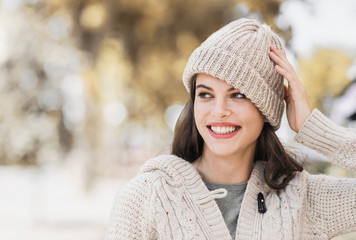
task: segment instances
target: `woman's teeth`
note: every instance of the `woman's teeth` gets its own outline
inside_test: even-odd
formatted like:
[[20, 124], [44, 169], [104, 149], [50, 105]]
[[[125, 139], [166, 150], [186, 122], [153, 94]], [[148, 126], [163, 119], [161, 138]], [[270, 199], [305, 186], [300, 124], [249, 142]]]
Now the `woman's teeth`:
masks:
[[228, 134], [233, 132], [239, 129], [239, 127], [235, 127], [229, 126], [230, 127], [220, 126], [211, 126], [210, 128], [214, 133], [219, 134]]

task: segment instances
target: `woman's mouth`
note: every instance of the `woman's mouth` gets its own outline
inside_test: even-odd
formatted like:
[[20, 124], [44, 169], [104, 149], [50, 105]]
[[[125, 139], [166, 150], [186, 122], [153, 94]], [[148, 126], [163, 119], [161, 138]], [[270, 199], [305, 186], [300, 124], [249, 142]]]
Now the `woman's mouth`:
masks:
[[210, 130], [217, 134], [228, 134], [236, 131], [241, 127], [236, 126], [208, 126]]
[[239, 126], [228, 125], [226, 126], [220, 124], [218, 125], [213, 124], [215, 125], [208, 125], [209, 132], [214, 138], [223, 139], [230, 138], [236, 135], [241, 127]]

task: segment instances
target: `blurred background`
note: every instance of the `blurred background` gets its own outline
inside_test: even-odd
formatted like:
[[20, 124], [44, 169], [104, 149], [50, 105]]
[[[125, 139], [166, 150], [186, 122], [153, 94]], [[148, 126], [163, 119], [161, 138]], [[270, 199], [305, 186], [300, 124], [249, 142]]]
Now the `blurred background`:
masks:
[[[269, 24], [285, 41], [288, 56], [295, 67], [306, 89], [312, 106], [318, 108], [338, 124], [356, 128], [356, 31], [352, 30], [356, 23], [356, 1], [352, 0], [233, 0], [148, 0], [0, 0], [0, 235], [1, 240], [43, 239], [62, 240], [80, 239], [93, 240], [103, 239], [114, 198], [119, 188], [137, 173], [144, 161], [162, 152], [168, 152], [176, 119], [188, 98], [181, 81], [182, 71], [191, 52], [211, 33], [232, 20], [244, 17], [259, 19]], [[312, 173], [325, 173], [337, 176], [356, 177], [355, 173], [333, 167], [320, 155], [293, 142], [294, 135], [285, 119], [278, 134], [285, 144], [297, 148], [309, 157], [306, 166]], [[348, 234], [334, 239], [356, 239], [356, 234]]]

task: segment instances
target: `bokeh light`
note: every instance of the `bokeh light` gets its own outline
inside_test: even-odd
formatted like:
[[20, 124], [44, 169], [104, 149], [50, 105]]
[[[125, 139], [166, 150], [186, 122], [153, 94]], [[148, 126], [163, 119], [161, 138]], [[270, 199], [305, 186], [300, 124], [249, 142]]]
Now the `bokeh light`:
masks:
[[87, 29], [90, 30], [94, 30], [100, 27], [104, 24], [107, 14], [106, 16], [105, 8], [103, 4], [99, 2], [93, 2], [95, 3], [90, 3], [85, 7], [80, 16], [80, 21], [82, 26]]
[[171, 131], [173, 132], [177, 121], [180, 114], [184, 107], [184, 105], [182, 104], [174, 104], [170, 106], [166, 109], [164, 116], [165, 120], [165, 121]]
[[104, 108], [103, 112], [104, 120], [109, 124], [113, 126], [117, 126], [123, 122], [126, 119], [127, 115], [127, 111], [125, 106], [122, 102], [116, 101], [114, 102], [108, 103]]

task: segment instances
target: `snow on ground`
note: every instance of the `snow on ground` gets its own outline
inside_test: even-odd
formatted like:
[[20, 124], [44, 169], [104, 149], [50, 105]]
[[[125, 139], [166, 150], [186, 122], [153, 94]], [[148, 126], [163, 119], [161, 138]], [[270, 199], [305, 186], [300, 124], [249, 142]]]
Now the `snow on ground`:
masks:
[[84, 191], [83, 177], [74, 173], [67, 169], [53, 167], [40, 169], [30, 168], [8, 167], [0, 167], [0, 240], [21, 240], [25, 239], [30, 240], [73, 240], [83, 239], [90, 240], [99, 240], [104, 238], [106, 227], [109, 219], [113, 201], [118, 189], [122, 186], [127, 179], [98, 179], [90, 191]]

